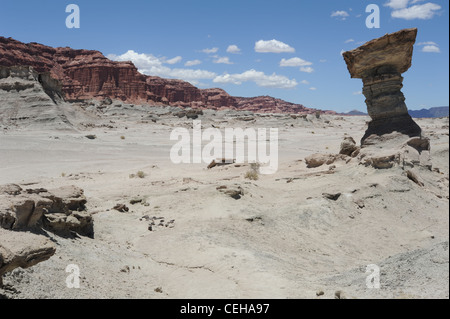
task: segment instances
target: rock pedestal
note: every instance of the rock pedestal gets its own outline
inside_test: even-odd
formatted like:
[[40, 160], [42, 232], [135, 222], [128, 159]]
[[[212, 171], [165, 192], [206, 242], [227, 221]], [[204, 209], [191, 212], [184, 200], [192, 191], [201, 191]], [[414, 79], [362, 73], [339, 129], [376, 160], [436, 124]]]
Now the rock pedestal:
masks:
[[408, 113], [404, 95], [401, 91], [403, 79], [401, 75], [411, 67], [413, 48], [418, 30], [414, 28], [399, 31], [368, 42], [360, 47], [344, 53], [343, 55], [352, 78], [361, 78], [363, 82], [363, 93], [366, 98], [368, 113], [372, 119], [362, 140], [361, 145], [371, 134], [382, 135], [391, 133], [395, 131], [412, 137], [421, 135], [421, 129], [414, 121]]

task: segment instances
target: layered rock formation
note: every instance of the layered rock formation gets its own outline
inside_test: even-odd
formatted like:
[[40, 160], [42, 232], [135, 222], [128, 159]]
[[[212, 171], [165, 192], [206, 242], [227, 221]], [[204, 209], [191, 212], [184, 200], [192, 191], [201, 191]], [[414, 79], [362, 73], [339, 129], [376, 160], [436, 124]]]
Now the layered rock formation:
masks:
[[237, 104], [237, 109], [242, 110], [257, 112], [266, 113], [296, 113], [311, 114], [316, 112], [316, 110], [307, 108], [300, 104], [296, 104], [288, 102], [268, 96], [260, 96], [258, 97], [250, 97], [252, 98], [238, 97], [236, 98]]
[[42, 236], [29, 233], [8, 231], [0, 228], [0, 289], [2, 286], [2, 276], [6, 273], [11, 271], [19, 267], [24, 268], [28, 268], [48, 259], [53, 256], [56, 250], [55, 245], [48, 239]]
[[74, 104], [65, 102], [63, 98], [64, 94], [61, 87], [60, 82], [54, 79], [47, 73], [38, 73], [33, 67], [27, 66], [14, 66], [8, 67], [0, 66], [0, 126], [5, 126], [5, 128], [18, 128], [22, 129], [28, 127], [41, 128], [43, 124], [50, 125], [53, 129], [72, 130], [82, 120], [90, 120], [93, 115], [81, 109]]
[[29, 189], [23, 190], [19, 185], [11, 184], [0, 186], [0, 228], [11, 230], [21, 230], [34, 228], [38, 226], [43, 226], [47, 229], [57, 233], [66, 234], [71, 231], [76, 232], [82, 235], [93, 236], [93, 220], [91, 215], [85, 211], [86, 198], [83, 194], [83, 190], [73, 186], [63, 187], [49, 191], [45, 189]]
[[93, 237], [93, 220], [91, 215], [85, 211], [86, 198], [83, 194], [83, 190], [74, 186], [61, 187], [50, 191], [42, 188], [34, 189], [25, 189], [15, 184], [0, 185], [0, 289], [2, 285], [2, 276], [18, 267], [28, 268], [48, 259], [55, 254], [56, 248], [54, 244], [44, 236], [31, 233], [27, 230], [38, 230], [42, 227], [63, 236], [68, 235], [72, 232]]
[[363, 82], [363, 94], [365, 95], [368, 112], [372, 119], [366, 132], [362, 140], [362, 145], [370, 135], [374, 134], [379, 135], [388, 134], [395, 131], [405, 134], [411, 137], [416, 136], [420, 136], [421, 132], [420, 128], [412, 119], [408, 112], [405, 102], [405, 97], [401, 91], [403, 78], [401, 74], [407, 71], [411, 66], [413, 47], [417, 33], [417, 29], [405, 29], [368, 42], [360, 47], [351, 51], [345, 52], [343, 55], [352, 78], [361, 78]]
[[85, 50], [77, 50], [69, 48], [54, 48], [36, 43], [23, 43], [10, 38], [0, 37], [0, 67], [28, 66], [33, 68], [41, 79], [59, 87], [63, 93], [67, 101], [76, 101], [94, 98], [99, 99], [112, 98], [135, 104], [154, 103], [183, 107], [222, 109], [235, 109], [266, 113], [312, 113], [316, 111], [300, 105], [269, 97], [243, 98], [231, 96], [222, 89], [199, 89], [187, 82], [179, 80], [165, 79], [155, 76], [146, 76], [138, 72], [133, 63], [112, 61], [108, 59], [99, 51]]

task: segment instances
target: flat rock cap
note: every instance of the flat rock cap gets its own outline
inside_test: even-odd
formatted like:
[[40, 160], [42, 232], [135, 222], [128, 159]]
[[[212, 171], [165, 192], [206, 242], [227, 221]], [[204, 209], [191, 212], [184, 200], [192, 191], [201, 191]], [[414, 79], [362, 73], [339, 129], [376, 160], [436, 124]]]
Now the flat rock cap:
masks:
[[382, 37], [372, 40], [357, 48], [343, 53], [343, 56], [352, 78], [363, 78], [373, 73], [373, 71], [382, 66], [386, 66], [400, 73], [406, 72], [411, 67], [413, 48], [417, 34], [417, 28], [404, 29], [394, 33], [388, 34]]

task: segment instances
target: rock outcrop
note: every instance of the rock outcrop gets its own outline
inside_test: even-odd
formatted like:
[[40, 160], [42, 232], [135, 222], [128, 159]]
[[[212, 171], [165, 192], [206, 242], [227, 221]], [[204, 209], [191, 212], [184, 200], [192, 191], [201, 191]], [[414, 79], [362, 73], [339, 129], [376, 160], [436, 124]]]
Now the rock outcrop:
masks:
[[339, 160], [343, 160], [343, 161], [347, 160], [347, 155], [339, 154], [324, 154], [317, 153], [310, 155], [305, 158], [305, 162], [307, 166], [307, 168], [314, 168], [319, 167], [325, 164], [330, 165], [334, 163]]
[[412, 137], [421, 135], [421, 130], [408, 113], [404, 96], [401, 91], [403, 79], [401, 75], [411, 67], [413, 49], [418, 29], [413, 29], [405, 29], [373, 40], [351, 51], [345, 52], [343, 55], [352, 78], [361, 78], [363, 82], [363, 94], [365, 95], [368, 112], [372, 120], [361, 142], [362, 145], [371, 134], [381, 135], [396, 131]]
[[31, 66], [38, 74], [45, 74], [60, 82], [66, 99], [70, 101], [94, 98], [110, 97], [115, 99], [139, 101], [146, 101], [146, 89], [145, 76], [139, 73], [134, 65], [130, 62], [114, 62], [104, 57], [101, 52], [88, 50], [76, 50], [69, 48], [54, 48], [36, 43], [26, 44], [13, 39], [0, 37], [0, 66]]
[[[236, 97], [236, 105], [237, 109], [241, 110], [252, 111], [256, 113], [291, 113], [310, 114], [314, 114], [318, 110], [307, 108], [300, 104], [296, 104], [288, 102], [268, 96], [261, 96], [257, 97]], [[334, 114], [334, 112], [327, 111], [331, 114]]]
[[113, 99], [135, 104], [153, 103], [173, 106], [199, 108], [249, 110], [260, 113], [313, 113], [317, 110], [308, 109], [304, 106], [269, 97], [261, 97], [249, 98], [233, 97], [223, 90], [218, 88], [208, 89], [200, 89], [183, 80], [165, 79], [155, 76], [147, 76], [140, 73], [132, 62], [123, 62], [111, 61], [98, 51], [88, 50], [77, 50], [66, 47], [62, 48], [55, 48], [36, 43], [23, 43], [10, 38], [0, 37], [0, 67], [8, 67], [23, 66], [32, 67], [45, 87], [56, 88], [63, 92], [65, 100], [71, 102], [95, 98], [100, 100]]
[[355, 140], [351, 137], [345, 137], [340, 147], [340, 153], [338, 154], [341, 154], [354, 157], [358, 155], [360, 150], [360, 149], [356, 144]]
[[45, 189], [29, 189], [23, 190], [19, 185], [11, 184], [0, 186], [0, 228], [11, 230], [24, 230], [34, 228], [41, 226], [53, 232], [57, 233], [66, 234], [72, 231], [82, 235], [93, 237], [93, 220], [91, 215], [85, 211], [86, 200], [82, 189], [72, 186], [63, 187], [49, 191]]
[[397, 166], [401, 167], [405, 169], [416, 167], [422, 167], [431, 170], [432, 168], [430, 149], [430, 142], [428, 138], [424, 137], [410, 137], [407, 135], [397, 132], [393, 132], [382, 136], [372, 135], [367, 138], [365, 142], [366, 144], [361, 150], [360, 154], [358, 156], [360, 163], [378, 169], [385, 169]]
[[64, 96], [60, 82], [52, 77], [47, 73], [38, 73], [32, 66], [0, 66], [0, 124], [10, 127], [18, 127], [22, 128], [32, 126], [41, 128], [43, 124], [49, 124], [56, 129], [72, 129], [80, 119], [89, 119], [93, 116], [88, 114], [74, 105], [65, 102], [63, 98]]
[[11, 271], [19, 267], [24, 268], [28, 268], [48, 259], [53, 256], [56, 250], [55, 245], [48, 239], [43, 236], [25, 232], [16, 232], [5, 230], [0, 228], [0, 289], [2, 286], [2, 276], [6, 273]]

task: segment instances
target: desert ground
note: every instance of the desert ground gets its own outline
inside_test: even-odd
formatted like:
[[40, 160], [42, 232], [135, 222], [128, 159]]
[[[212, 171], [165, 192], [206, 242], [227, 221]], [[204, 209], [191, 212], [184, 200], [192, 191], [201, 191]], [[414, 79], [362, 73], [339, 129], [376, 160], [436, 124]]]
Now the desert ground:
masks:
[[[14, 183], [24, 187], [49, 188], [72, 185], [82, 188], [87, 200], [87, 211], [94, 217], [94, 238], [76, 235], [65, 237], [42, 231], [56, 246], [56, 253], [50, 259], [27, 269], [18, 268], [4, 275], [4, 286], [0, 294], [8, 298], [323, 298], [400, 298], [449, 298], [449, 213], [449, 151], [448, 118], [416, 120], [431, 141], [432, 169], [420, 167], [416, 172], [424, 183], [422, 187], [409, 179], [400, 165], [386, 170], [365, 167], [355, 157], [314, 168], [306, 168], [305, 157], [315, 153], [338, 153], [343, 138], [351, 136], [357, 141], [363, 136], [369, 117], [324, 115], [294, 118], [287, 114], [255, 114], [248, 112], [206, 110], [199, 118], [203, 127], [279, 128], [279, 167], [275, 174], [259, 175], [257, 181], [246, 178], [250, 165], [237, 163], [208, 169], [206, 164], [173, 164], [168, 153], [175, 142], [170, 140], [170, 133], [176, 127], [192, 128], [192, 119], [174, 117], [175, 108], [160, 106], [144, 106], [115, 103], [99, 108], [99, 101], [80, 103], [53, 112], [63, 112], [65, 116], [48, 116], [38, 123], [23, 121], [19, 126], [7, 121], [0, 122], [0, 185]], [[380, 267], [380, 289], [368, 289], [366, 285], [366, 265], [374, 264]], [[80, 288], [68, 288], [66, 266], [76, 264], [80, 270]], [[232, 198], [222, 189], [240, 190], [240, 199]], [[125, 204], [130, 211], [120, 212], [112, 208], [118, 204]], [[327, 198], [324, 194], [342, 193], [336, 200]]]

